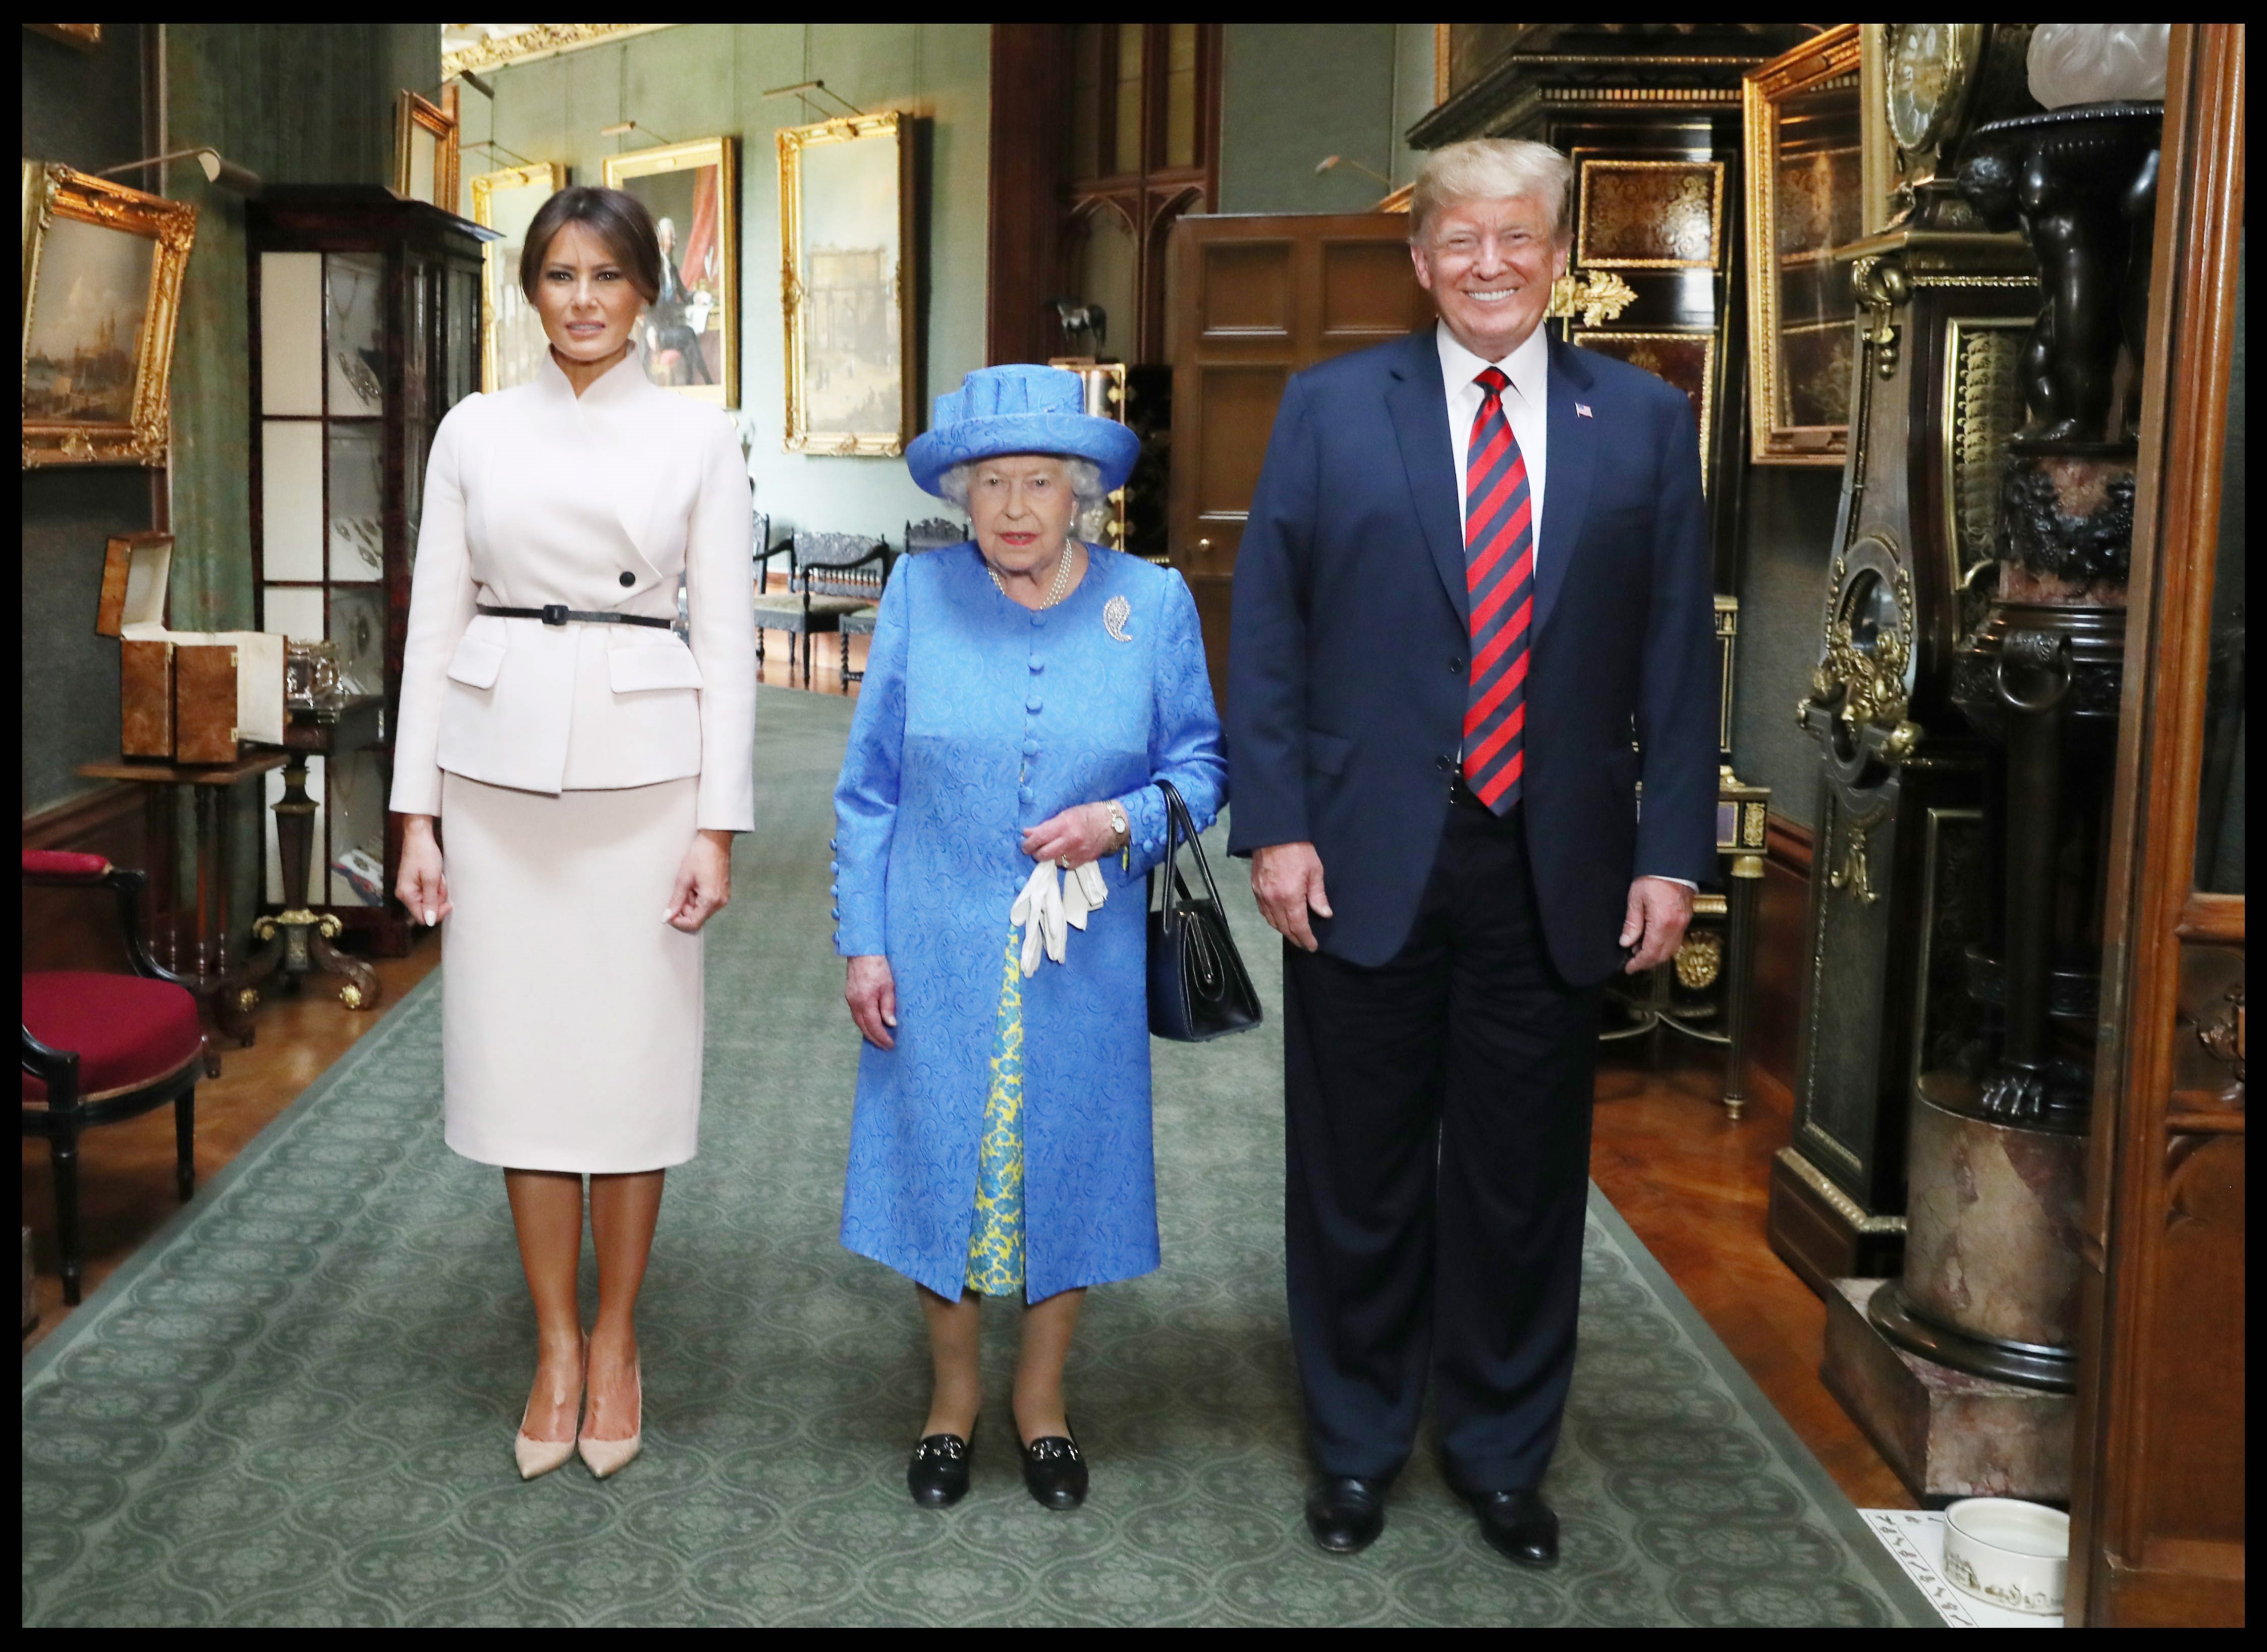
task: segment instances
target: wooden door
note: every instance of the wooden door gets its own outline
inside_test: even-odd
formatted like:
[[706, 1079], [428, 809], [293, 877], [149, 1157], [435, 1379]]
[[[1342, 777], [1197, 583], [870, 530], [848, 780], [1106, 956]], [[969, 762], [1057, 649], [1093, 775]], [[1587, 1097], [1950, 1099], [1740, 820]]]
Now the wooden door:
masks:
[[[2109, 873], [2098, 1087], [2081, 1251], [2085, 1267], [2068, 1620], [2090, 1625], [2240, 1625], [2245, 1617], [2245, 1316], [2244, 908], [2241, 855], [2242, 596], [2241, 357], [2244, 126], [2242, 25], [2173, 26], [2143, 405], [2127, 663]], [[2223, 475], [2236, 480], [2224, 513]]]
[[1200, 613], [1215, 696], [1225, 705], [1230, 598], [1235, 556], [1285, 385], [1291, 374], [1335, 355], [1390, 341], [1433, 321], [1434, 307], [1416, 281], [1407, 247], [1407, 215], [1366, 213], [1340, 215], [1192, 216], [1175, 224], [1170, 247], [1178, 302], [1171, 318], [1174, 367], [1169, 555], [1191, 585]]

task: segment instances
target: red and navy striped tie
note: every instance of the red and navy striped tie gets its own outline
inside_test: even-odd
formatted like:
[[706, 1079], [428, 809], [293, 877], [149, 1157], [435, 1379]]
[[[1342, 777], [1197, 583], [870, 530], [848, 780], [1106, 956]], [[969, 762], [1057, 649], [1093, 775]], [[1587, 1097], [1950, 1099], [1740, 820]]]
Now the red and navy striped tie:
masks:
[[1527, 467], [1500, 400], [1509, 379], [1493, 365], [1475, 377], [1485, 393], [1468, 439], [1466, 540], [1471, 657], [1468, 706], [1464, 724], [1464, 782], [1486, 807], [1500, 816], [1508, 812], [1521, 797], [1523, 772], [1524, 694], [1534, 585], [1532, 510]]

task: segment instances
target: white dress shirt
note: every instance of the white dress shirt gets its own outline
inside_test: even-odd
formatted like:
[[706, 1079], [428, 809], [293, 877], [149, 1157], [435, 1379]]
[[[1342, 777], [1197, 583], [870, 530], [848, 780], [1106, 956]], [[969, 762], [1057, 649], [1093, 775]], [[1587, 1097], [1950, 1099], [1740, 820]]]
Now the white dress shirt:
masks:
[[1538, 324], [1525, 341], [1503, 358], [1492, 363], [1464, 348], [1443, 321], [1436, 326], [1436, 342], [1443, 375], [1458, 496], [1458, 522], [1464, 524], [1467, 502], [1466, 471], [1472, 426], [1485, 396], [1476, 379], [1483, 370], [1493, 364], [1510, 379], [1500, 400], [1522, 457], [1528, 474], [1531, 510], [1530, 533], [1539, 565], [1547, 466], [1548, 427], [1546, 386], [1549, 348], [1543, 326]]
[[[1544, 327], [1539, 323], [1527, 339], [1506, 356], [1491, 363], [1464, 347], [1442, 321], [1436, 326], [1436, 342], [1442, 370], [1457, 488], [1459, 525], [1464, 524], [1467, 503], [1467, 466], [1472, 426], [1485, 397], [1477, 375], [1493, 364], [1510, 380], [1500, 400], [1527, 469], [1531, 510], [1530, 533], [1536, 568], [1539, 569], [1547, 463], [1548, 427], [1547, 400], [1548, 344]], [[1696, 890], [1698, 885], [1682, 878], [1659, 879]]]

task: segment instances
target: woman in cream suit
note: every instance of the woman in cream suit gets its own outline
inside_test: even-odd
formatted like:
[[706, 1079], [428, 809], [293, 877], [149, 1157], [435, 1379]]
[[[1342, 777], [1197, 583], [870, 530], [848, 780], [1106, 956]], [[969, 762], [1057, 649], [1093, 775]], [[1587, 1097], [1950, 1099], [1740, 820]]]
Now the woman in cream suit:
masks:
[[[444, 929], [445, 1139], [460, 1155], [503, 1167], [538, 1325], [538, 1369], [515, 1443], [523, 1477], [548, 1472], [579, 1450], [594, 1474], [612, 1474], [638, 1451], [642, 1403], [633, 1312], [658, 1213], [664, 1170], [695, 1154], [703, 1041], [702, 925], [729, 898], [730, 835], [752, 825], [753, 642], [748, 480], [733, 429], [715, 411], [649, 384], [630, 341], [640, 311], [658, 292], [660, 254], [647, 210], [627, 194], [578, 187], [552, 196], [531, 227], [518, 273], [552, 344], [537, 382], [460, 402], [435, 433], [405, 650], [392, 807], [407, 819], [397, 892], [415, 914]], [[585, 1335], [576, 1294], [585, 1174], [598, 1268], [598, 1310]], [[688, 602], [690, 648], [670, 629], [681, 573]]]

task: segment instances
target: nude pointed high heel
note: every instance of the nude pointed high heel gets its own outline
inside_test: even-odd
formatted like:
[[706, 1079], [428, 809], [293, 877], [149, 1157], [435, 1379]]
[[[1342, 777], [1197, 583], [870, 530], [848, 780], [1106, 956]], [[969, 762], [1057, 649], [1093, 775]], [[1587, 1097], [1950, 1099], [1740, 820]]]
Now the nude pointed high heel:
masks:
[[613, 1476], [639, 1455], [642, 1446], [642, 1360], [634, 1368], [638, 1426], [625, 1440], [605, 1440], [594, 1438], [586, 1433], [579, 1435], [576, 1446], [595, 1478], [602, 1479]]
[[[577, 1440], [554, 1441], [536, 1439], [525, 1433], [525, 1408], [514, 1443], [515, 1458], [523, 1481], [529, 1480], [559, 1469], [575, 1455]], [[576, 1415], [579, 1425], [583, 1397], [579, 1391], [576, 1401]], [[587, 1362], [587, 1337], [583, 1344], [585, 1365]]]

